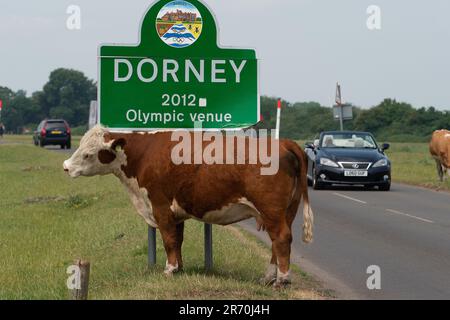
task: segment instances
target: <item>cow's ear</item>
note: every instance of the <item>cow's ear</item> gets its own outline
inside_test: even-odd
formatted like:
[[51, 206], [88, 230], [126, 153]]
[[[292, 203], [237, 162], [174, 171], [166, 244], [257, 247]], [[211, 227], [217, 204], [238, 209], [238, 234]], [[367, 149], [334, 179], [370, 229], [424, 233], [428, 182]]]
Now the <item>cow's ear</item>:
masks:
[[111, 146], [111, 148], [112, 150], [117, 151], [117, 149], [119, 146], [122, 150], [126, 144], [126, 140], [122, 138], [120, 138], [115, 140], [114, 140]]

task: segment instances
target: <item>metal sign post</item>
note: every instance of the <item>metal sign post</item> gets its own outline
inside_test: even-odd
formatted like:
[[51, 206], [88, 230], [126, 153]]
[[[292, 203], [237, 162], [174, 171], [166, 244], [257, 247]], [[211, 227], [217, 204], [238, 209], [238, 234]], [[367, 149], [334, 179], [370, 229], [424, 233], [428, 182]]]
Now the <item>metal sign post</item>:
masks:
[[154, 228], [150, 226], [148, 226], [148, 263], [149, 267], [156, 265], [156, 228]]
[[334, 119], [339, 120], [340, 124], [340, 130], [344, 132], [344, 120], [352, 120], [353, 118], [353, 106], [350, 104], [344, 104], [342, 101], [341, 87], [339, 83], [337, 83], [336, 90], [336, 100], [335, 98], [336, 105], [333, 106]]
[[[210, 271], [213, 267], [213, 246], [212, 225], [204, 223], [204, 246], [205, 270]], [[148, 266], [152, 267], [156, 265], [156, 229], [150, 226], [148, 228]]]
[[91, 101], [90, 105], [89, 120], [89, 129], [92, 129], [98, 122], [98, 105], [97, 101]]
[[209, 271], [213, 268], [213, 261], [212, 232], [212, 225], [210, 224], [204, 224], [204, 244], [205, 264], [205, 268], [208, 272]]
[[341, 131], [344, 131], [343, 113], [343, 107], [344, 106], [340, 105], [337, 107], [339, 108], [339, 112], [340, 128]]

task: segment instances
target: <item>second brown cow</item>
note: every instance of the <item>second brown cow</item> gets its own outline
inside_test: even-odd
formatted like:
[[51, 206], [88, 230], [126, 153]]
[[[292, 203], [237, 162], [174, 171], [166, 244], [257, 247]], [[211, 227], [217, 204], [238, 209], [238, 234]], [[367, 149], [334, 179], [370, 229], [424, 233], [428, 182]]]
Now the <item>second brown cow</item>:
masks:
[[431, 141], [429, 146], [430, 152], [436, 162], [436, 166], [439, 179], [441, 182], [444, 180], [445, 172], [450, 173], [450, 131], [445, 129], [441, 130], [438, 130], [433, 133]]

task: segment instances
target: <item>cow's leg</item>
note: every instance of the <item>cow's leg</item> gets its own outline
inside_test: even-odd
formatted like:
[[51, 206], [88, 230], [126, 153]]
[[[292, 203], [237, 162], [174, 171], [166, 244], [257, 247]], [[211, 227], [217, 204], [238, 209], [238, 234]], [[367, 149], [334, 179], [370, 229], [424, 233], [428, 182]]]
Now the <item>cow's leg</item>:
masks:
[[[265, 285], [269, 285], [274, 284], [277, 280], [277, 276], [278, 264], [275, 246], [275, 242], [277, 238], [276, 233], [272, 232], [273, 236], [272, 240], [272, 255], [270, 263], [267, 268], [264, 278], [260, 281]], [[286, 218], [286, 222], [290, 234], [292, 229], [292, 225], [296, 215], [300, 200], [295, 200], [289, 207], [287, 211]], [[291, 238], [289, 245], [289, 253], [292, 240]], [[286, 280], [289, 282], [289, 279]], [[269, 231], [269, 235], [271, 234]], [[290, 253], [289, 256], [290, 259]], [[288, 269], [289, 271], [289, 266]]]
[[436, 159], [435, 158], [437, 170], [439, 178], [440, 181], [443, 182], [444, 173], [442, 164], [441, 164], [440, 160]]
[[178, 247], [177, 234], [177, 226], [172, 216], [172, 213], [169, 207], [165, 208], [155, 208], [154, 216], [157, 221], [163, 242], [167, 257], [166, 265], [164, 273], [169, 276], [178, 271], [179, 270], [179, 266], [177, 258]]
[[160, 224], [160, 231], [162, 238], [167, 257], [166, 266], [164, 272], [166, 275], [170, 276], [174, 273], [178, 272], [179, 268], [177, 257], [177, 251], [178, 246], [177, 241], [177, 229], [175, 224], [169, 226], [165, 226], [165, 228], [161, 228]]
[[264, 276], [261, 280], [262, 285], [271, 285], [276, 281], [277, 277], [277, 258], [275, 252], [274, 246], [272, 243], [272, 256], [270, 262], [270, 263], [267, 268]]
[[159, 228], [162, 239], [167, 256], [166, 265], [164, 272], [166, 275], [170, 276], [179, 270], [179, 265], [177, 257], [179, 249], [178, 240], [178, 234], [177, 222], [171, 209], [170, 208], [170, 202], [161, 194], [156, 191], [150, 199], [154, 209], [154, 216]]
[[278, 287], [286, 285], [290, 283], [289, 271], [290, 265], [290, 257], [292, 241], [292, 225], [296, 215], [301, 199], [295, 199], [290, 205], [287, 210], [286, 215], [286, 222], [281, 223], [282, 227], [277, 236], [274, 237], [272, 247], [272, 253], [271, 266], [275, 266], [274, 281], [274, 286]]
[[177, 236], [177, 254], [178, 270], [181, 271], [183, 270], [182, 249], [182, 246], [184, 238], [184, 221], [176, 226]]
[[278, 287], [286, 285], [290, 283], [290, 277], [289, 273], [290, 265], [290, 256], [291, 250], [292, 236], [290, 228], [286, 224], [282, 229], [278, 238], [275, 243], [276, 243], [276, 248], [278, 265], [277, 276], [277, 281], [275, 282], [275, 286]]
[[276, 280], [274, 284], [275, 287], [281, 287], [286, 285], [290, 283], [289, 271], [290, 263], [290, 257], [292, 238], [291, 230], [284, 219], [279, 223], [279, 227], [275, 227], [271, 226], [267, 228], [270, 236], [273, 240], [272, 244], [277, 261], [277, 276]]

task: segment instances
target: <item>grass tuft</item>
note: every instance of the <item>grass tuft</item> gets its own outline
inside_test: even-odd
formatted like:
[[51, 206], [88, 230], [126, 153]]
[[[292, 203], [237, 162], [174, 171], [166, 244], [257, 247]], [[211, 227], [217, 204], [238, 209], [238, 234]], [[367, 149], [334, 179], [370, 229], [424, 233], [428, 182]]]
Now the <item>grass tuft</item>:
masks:
[[66, 200], [64, 204], [66, 208], [73, 209], [83, 209], [87, 207], [91, 204], [92, 204], [92, 199], [82, 195], [72, 195]]

